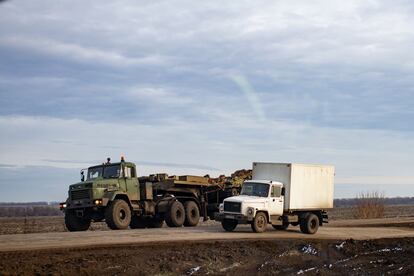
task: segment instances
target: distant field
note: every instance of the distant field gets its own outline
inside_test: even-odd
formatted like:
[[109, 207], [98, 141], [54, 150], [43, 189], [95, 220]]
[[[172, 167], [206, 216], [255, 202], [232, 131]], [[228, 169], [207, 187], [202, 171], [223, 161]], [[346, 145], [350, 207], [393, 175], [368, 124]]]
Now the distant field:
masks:
[[[385, 206], [384, 217], [386, 218], [401, 217], [407, 217], [414, 216], [414, 204], [412, 205], [387, 205]], [[354, 205], [349, 207], [336, 207], [332, 210], [328, 212], [329, 218], [330, 219], [334, 220], [347, 219], [354, 219], [355, 209]]]
[[[63, 216], [35, 216], [29, 217], [0, 217], [0, 235], [9, 234], [37, 233], [48, 232], [62, 232], [67, 231], [64, 224], [64, 220]], [[385, 207], [385, 216], [386, 218], [414, 216], [414, 205], [389, 205]], [[328, 213], [330, 220], [354, 219], [355, 207], [336, 207]], [[101, 222], [102, 223], [92, 223], [90, 230], [95, 231], [108, 230], [105, 223]], [[209, 221], [205, 222], [199, 222], [202, 224], [207, 224], [216, 223], [213, 221]]]

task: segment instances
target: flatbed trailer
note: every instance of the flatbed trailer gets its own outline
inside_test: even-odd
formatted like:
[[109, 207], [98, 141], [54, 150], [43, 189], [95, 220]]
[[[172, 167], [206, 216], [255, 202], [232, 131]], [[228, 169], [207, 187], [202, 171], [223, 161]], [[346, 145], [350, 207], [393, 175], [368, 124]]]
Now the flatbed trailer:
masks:
[[[215, 215], [219, 210], [219, 206], [223, 201], [226, 198], [240, 193], [240, 186], [234, 186], [230, 183], [222, 184], [210, 183], [208, 178], [186, 175], [178, 177], [178, 180], [173, 177], [161, 179], [156, 177], [157, 180], [152, 182], [153, 193], [156, 198], [163, 198], [174, 197], [183, 204], [190, 200], [195, 202], [199, 210], [200, 217], [205, 221], [209, 219], [214, 219]], [[149, 181], [145, 178], [141, 178], [140, 182]], [[193, 181], [179, 180], [185, 178]]]

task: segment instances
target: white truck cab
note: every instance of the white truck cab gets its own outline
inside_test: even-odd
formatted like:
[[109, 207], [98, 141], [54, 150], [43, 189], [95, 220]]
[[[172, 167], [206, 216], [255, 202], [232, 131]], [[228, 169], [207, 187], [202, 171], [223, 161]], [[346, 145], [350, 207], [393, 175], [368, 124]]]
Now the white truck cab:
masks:
[[309, 165], [286, 163], [264, 163], [254, 162], [253, 167], [253, 180], [248, 180], [243, 183], [240, 195], [226, 198], [220, 206], [216, 220], [221, 222], [225, 231], [232, 231], [240, 224], [251, 224], [253, 232], [264, 232], [270, 223], [275, 229], [285, 230], [290, 224], [294, 226], [300, 225], [302, 233], [312, 234], [316, 233], [318, 227], [327, 222], [326, 210], [333, 207], [333, 184], [334, 170], [333, 166]]
[[[283, 184], [277, 181], [265, 180], [250, 180], [244, 182], [240, 195], [226, 198], [219, 208], [220, 214], [223, 214], [224, 223], [223, 226], [224, 229], [230, 231], [234, 230], [238, 223], [252, 223], [252, 227], [255, 232], [263, 232], [268, 222], [272, 224], [277, 225], [281, 216], [283, 215], [284, 197], [284, 191]], [[229, 219], [234, 220], [230, 223], [226, 223]], [[237, 224], [233, 223], [237, 220]], [[255, 217], [257, 221], [255, 222]]]

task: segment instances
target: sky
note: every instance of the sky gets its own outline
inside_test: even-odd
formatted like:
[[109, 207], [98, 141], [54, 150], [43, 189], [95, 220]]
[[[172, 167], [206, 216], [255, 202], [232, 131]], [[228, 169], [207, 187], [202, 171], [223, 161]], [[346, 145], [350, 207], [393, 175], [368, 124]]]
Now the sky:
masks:
[[388, 196], [414, 196], [414, 73], [414, 4], [410, 1], [358, 1], [260, 1], [62, 1], [48, 0], [30, 1], [11, 0], [0, 2], [0, 201], [65, 201], [69, 184], [79, 181], [79, 169], [104, 161], [109, 155], [115, 161], [122, 155], [137, 164], [140, 176], [154, 173], [212, 175], [229, 174], [237, 169], [250, 168], [253, 161], [329, 164], [336, 166], [335, 198], [355, 197], [358, 193], [377, 190]]

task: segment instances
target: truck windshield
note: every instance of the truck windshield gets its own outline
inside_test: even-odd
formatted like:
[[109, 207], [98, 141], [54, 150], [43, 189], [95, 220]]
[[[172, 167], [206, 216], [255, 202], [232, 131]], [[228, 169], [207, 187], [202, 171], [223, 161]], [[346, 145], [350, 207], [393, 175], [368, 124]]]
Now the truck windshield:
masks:
[[102, 176], [103, 168], [104, 167], [97, 167], [93, 168], [89, 168], [88, 171], [88, 176], [87, 178], [88, 180], [97, 178]]
[[119, 165], [114, 165], [110, 166], [105, 166], [104, 169], [104, 173], [103, 177], [106, 178], [118, 178], [120, 175], [121, 169]]
[[100, 177], [107, 178], [118, 178], [121, 170], [119, 165], [106, 165], [108, 166], [103, 166], [91, 168], [88, 169], [88, 180], [93, 179]]
[[253, 183], [249, 182], [251, 183], [244, 183], [242, 187], [241, 195], [255, 196], [264, 197], [268, 197], [269, 191], [269, 184], [257, 183]]

